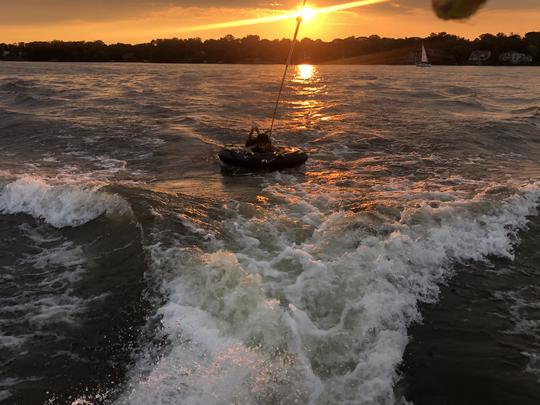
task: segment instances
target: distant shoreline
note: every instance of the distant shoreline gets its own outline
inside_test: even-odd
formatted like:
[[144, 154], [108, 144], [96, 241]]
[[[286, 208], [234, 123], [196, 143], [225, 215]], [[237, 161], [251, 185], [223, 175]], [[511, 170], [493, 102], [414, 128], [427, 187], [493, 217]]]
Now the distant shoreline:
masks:
[[[540, 66], [540, 31], [528, 33], [524, 35], [484, 34], [474, 40], [467, 39], [446, 33], [431, 34], [428, 38], [384, 38], [374, 35], [367, 37], [353, 37], [326, 41], [304, 38], [298, 44], [292, 61], [296, 64], [308, 63], [318, 65], [412, 65], [419, 61], [422, 44], [425, 46], [429, 60], [434, 65], [451, 66], [455, 65], [524, 66]], [[128, 62], [151, 63], [214, 64], [256, 64], [260, 65], [283, 64], [286, 59], [291, 43], [290, 39], [274, 40], [263, 39], [253, 34], [240, 39], [229, 35], [219, 39], [202, 40], [198, 38], [182, 39], [159, 39], [140, 44], [106, 44], [101, 41], [69, 41], [36, 42], [13, 44], [0, 44], [0, 60], [48, 62]]]
[[[214, 66], [283, 66], [284, 63], [248, 63], [244, 62], [232, 63], [219, 63], [197, 62], [161, 62], [139, 61], [56, 61], [52, 60], [44, 61], [18, 60], [6, 60], [0, 59], [0, 63], [27, 63], [50, 64], [106, 64], [110, 65], [117, 64], [123, 64], [128, 65], [132, 64], [155, 65], [191, 65]], [[304, 65], [323, 66], [405, 66], [416, 67], [416, 64], [402, 64], [350, 63], [328, 62], [319, 63], [307, 62], [292, 63], [292, 66]], [[490, 67], [513, 68], [538, 68], [540, 65], [531, 64], [527, 65], [513, 65], [491, 64], [433, 64], [433, 67]]]

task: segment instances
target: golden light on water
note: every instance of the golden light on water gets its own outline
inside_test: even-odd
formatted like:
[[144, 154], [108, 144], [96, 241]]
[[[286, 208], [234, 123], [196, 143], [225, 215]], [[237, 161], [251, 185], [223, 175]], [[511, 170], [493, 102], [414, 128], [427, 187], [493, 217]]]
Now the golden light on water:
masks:
[[307, 64], [297, 65], [297, 72], [296, 77], [302, 80], [308, 80], [312, 78], [315, 72], [315, 67], [312, 65]]
[[297, 128], [307, 129], [319, 125], [320, 121], [326, 120], [323, 110], [327, 107], [323, 94], [324, 94], [326, 87], [324, 80], [317, 67], [310, 64], [301, 64], [296, 66], [290, 82], [290, 91], [284, 101], [288, 106], [288, 112], [287, 119]]
[[337, 5], [318, 8], [306, 7], [300, 10], [296, 10], [285, 13], [263, 17], [247, 19], [211, 24], [189, 27], [181, 31], [200, 31], [217, 29], [238, 27], [262, 24], [281, 21], [289, 19], [294, 19], [300, 16], [307, 20], [311, 19], [320, 14], [346, 10], [356, 8], [388, 2], [391, 0], [360, 0]]

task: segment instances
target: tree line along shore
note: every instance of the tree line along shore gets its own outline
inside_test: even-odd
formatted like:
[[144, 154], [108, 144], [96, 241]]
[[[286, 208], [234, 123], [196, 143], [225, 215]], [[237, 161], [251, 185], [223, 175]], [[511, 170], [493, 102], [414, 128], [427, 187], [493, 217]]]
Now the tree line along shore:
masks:
[[[522, 36], [514, 34], [484, 34], [473, 40], [446, 33], [434, 33], [425, 38], [385, 38], [374, 35], [367, 37], [352, 37], [330, 41], [314, 40], [307, 38], [302, 39], [297, 46], [293, 62], [298, 63], [329, 64], [380, 64], [399, 65], [414, 64], [418, 59], [422, 41], [425, 45], [431, 63], [441, 65], [540, 65], [540, 32], [531, 32]], [[279, 64], [285, 61], [290, 45], [290, 39], [275, 40], [261, 39], [257, 34], [239, 38], [228, 35], [222, 38], [203, 40], [199, 38], [179, 39], [157, 39], [148, 43], [134, 44], [106, 44], [101, 41], [65, 41], [35, 42], [11, 44], [0, 43], [0, 60], [72, 62], [143, 62], [166, 63], [212, 63]]]

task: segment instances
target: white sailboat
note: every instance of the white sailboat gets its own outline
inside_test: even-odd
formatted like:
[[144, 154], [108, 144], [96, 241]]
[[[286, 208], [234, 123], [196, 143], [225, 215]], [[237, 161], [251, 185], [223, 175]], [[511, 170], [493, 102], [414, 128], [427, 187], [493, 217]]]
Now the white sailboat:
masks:
[[425, 47], [423, 43], [422, 44], [422, 48], [421, 61], [415, 65], [418, 67], [430, 67], [432, 66], [430, 62], [429, 64], [429, 61]]

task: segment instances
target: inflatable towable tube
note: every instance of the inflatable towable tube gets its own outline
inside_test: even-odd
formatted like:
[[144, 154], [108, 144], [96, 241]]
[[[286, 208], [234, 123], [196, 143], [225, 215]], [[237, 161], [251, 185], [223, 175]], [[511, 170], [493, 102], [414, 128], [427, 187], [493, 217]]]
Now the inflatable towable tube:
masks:
[[307, 153], [298, 148], [288, 147], [274, 147], [274, 150], [266, 153], [254, 152], [247, 149], [242, 145], [226, 145], [218, 154], [221, 161], [227, 165], [235, 166], [253, 169], [264, 169], [277, 170], [296, 167], [302, 165], [307, 161], [308, 157]]

